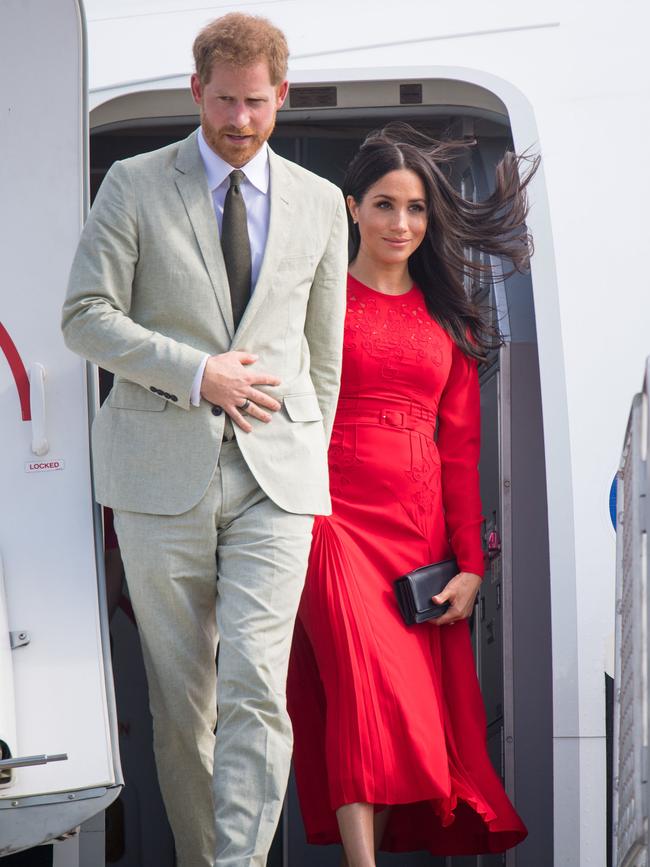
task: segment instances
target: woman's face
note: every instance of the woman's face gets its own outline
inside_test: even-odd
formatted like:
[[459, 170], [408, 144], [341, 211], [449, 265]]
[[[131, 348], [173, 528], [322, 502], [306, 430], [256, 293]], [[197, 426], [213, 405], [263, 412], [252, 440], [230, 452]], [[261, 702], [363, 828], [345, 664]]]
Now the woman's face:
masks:
[[389, 172], [368, 188], [360, 203], [356, 202], [351, 195], [346, 198], [353, 219], [358, 222], [361, 242], [359, 251], [381, 264], [397, 264], [406, 261], [422, 242], [427, 228], [427, 214], [425, 189], [422, 181], [416, 173], [409, 169], [400, 169]]

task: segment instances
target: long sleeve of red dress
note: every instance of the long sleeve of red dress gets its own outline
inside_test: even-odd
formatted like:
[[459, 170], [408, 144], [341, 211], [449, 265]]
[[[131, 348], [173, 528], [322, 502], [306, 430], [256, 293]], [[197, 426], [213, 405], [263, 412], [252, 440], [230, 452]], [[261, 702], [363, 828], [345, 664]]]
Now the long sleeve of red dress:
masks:
[[478, 468], [480, 453], [480, 393], [476, 360], [470, 358], [453, 343], [450, 372], [438, 408], [438, 427], [437, 444], [441, 462], [441, 483], [444, 514], [449, 540], [460, 570], [483, 576], [484, 567], [481, 539], [482, 515]]

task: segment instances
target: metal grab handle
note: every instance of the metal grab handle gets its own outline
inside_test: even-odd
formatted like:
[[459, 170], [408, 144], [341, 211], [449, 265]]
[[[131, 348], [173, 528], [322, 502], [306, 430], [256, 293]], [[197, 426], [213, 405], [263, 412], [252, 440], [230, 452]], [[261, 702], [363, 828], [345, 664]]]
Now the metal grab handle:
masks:
[[40, 456], [46, 454], [49, 450], [49, 445], [46, 435], [45, 379], [46, 375], [44, 366], [39, 363], [33, 363], [30, 368], [30, 401], [32, 432], [32, 441], [31, 448], [33, 453]]
[[68, 760], [68, 754], [41, 755], [37, 755], [24, 757], [18, 757], [0, 760], [0, 769], [7, 768], [13, 768], [40, 765], [46, 764], [50, 762]]

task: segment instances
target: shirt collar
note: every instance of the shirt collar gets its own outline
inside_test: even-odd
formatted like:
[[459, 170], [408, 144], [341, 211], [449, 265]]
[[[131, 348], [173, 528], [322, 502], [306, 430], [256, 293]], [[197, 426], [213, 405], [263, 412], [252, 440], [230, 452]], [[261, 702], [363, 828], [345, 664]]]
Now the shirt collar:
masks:
[[[201, 127], [199, 128], [197, 138], [200, 154], [205, 168], [209, 189], [212, 191], [221, 185], [235, 168], [226, 162], [206, 143]], [[268, 191], [269, 181], [269, 163], [268, 146], [266, 141], [252, 159], [241, 168], [249, 182], [265, 195]]]

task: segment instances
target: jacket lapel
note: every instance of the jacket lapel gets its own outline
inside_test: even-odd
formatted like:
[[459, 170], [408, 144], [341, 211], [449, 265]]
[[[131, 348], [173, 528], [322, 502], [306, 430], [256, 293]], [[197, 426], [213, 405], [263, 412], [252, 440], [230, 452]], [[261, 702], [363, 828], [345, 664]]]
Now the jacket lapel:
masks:
[[[187, 138], [181, 142], [175, 166], [176, 172], [175, 181], [185, 207], [194, 232], [231, 340], [234, 333], [234, 324], [227, 275], [223, 258], [213, 203], [206, 179], [205, 171], [194, 132]], [[273, 216], [271, 212], [271, 224]]]
[[249, 325], [262, 305], [274, 279], [278, 263], [284, 256], [290, 235], [291, 209], [293, 178], [282, 161], [269, 147], [270, 184], [269, 188], [270, 204], [269, 230], [263, 258], [257, 283], [237, 329], [233, 343], [239, 338]]

